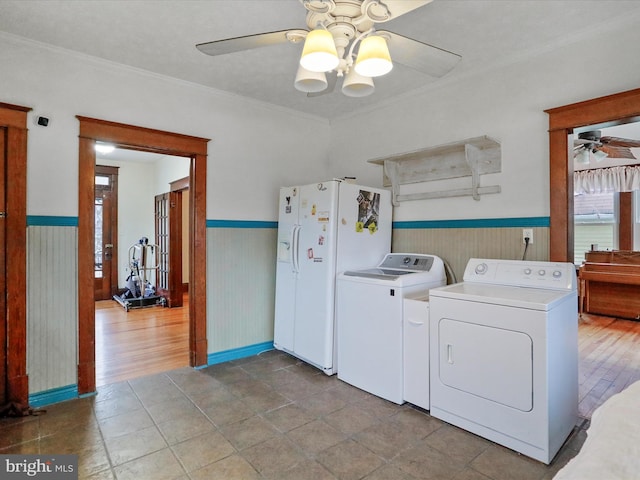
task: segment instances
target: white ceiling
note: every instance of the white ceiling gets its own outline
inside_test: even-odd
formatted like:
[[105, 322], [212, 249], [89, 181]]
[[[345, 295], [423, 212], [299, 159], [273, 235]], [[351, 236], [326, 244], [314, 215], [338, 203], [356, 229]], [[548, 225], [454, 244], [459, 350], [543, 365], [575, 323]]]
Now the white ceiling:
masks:
[[[343, 96], [337, 87], [333, 93], [310, 98], [294, 89], [293, 82], [301, 45], [286, 44], [216, 57], [204, 55], [195, 48], [196, 44], [225, 38], [293, 28], [305, 28], [305, 9], [297, 0], [107, 0], [0, 0], [0, 31], [141, 69], [330, 119], [428, 87], [429, 77], [396, 63], [391, 73], [376, 80], [376, 92], [369, 97], [351, 98]], [[616, 23], [640, 18], [640, 0], [436, 0], [432, 3], [385, 24], [383, 28], [462, 55], [462, 60], [453, 71], [436, 82], [444, 82], [502, 64], [523, 60], [541, 51], [589, 36], [613, 33]]]
[[181, 158], [188, 162], [188, 158], [184, 157], [174, 157], [167, 155], [152, 153], [143, 151], [119, 148], [116, 149], [108, 153], [100, 153], [96, 151], [96, 158], [98, 161], [103, 160], [109, 160], [119, 162], [131, 162], [151, 164], [162, 158]]

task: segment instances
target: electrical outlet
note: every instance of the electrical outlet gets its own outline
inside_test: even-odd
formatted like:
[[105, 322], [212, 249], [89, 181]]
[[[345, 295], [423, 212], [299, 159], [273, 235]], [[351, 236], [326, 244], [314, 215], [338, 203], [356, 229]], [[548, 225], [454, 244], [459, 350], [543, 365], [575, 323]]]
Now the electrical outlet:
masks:
[[526, 243], [524, 239], [527, 238], [529, 238], [529, 244], [533, 244], [533, 229], [523, 229], [522, 232], [523, 241], [522, 239], [523, 244]]

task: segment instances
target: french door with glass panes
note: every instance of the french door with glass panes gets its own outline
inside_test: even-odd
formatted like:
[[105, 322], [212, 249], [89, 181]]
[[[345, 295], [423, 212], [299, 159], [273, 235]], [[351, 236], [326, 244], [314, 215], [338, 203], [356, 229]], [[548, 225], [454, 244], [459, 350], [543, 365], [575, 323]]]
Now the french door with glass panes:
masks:
[[118, 257], [117, 244], [118, 233], [117, 224], [118, 220], [117, 211], [118, 198], [117, 191], [118, 167], [97, 166], [95, 170], [95, 201], [94, 206], [95, 222], [94, 263], [94, 294], [95, 300], [105, 300], [110, 299], [117, 293], [118, 285], [118, 272], [117, 261]]
[[173, 191], [155, 196], [155, 228], [156, 244], [159, 250], [159, 260], [156, 289], [158, 295], [166, 298], [168, 307], [177, 307], [182, 306], [182, 260], [181, 253], [182, 197], [180, 192]]

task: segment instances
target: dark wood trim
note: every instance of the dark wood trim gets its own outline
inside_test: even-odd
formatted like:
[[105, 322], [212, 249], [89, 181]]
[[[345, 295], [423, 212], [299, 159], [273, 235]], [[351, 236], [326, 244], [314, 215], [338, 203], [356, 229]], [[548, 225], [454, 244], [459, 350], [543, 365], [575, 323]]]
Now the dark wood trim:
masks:
[[551, 109], [545, 111], [549, 116], [550, 190], [550, 261], [574, 262], [573, 241], [573, 169], [570, 152], [570, 141], [575, 129], [588, 126], [600, 127], [633, 121], [640, 119], [640, 89], [636, 89]]
[[0, 339], [7, 347], [6, 394], [7, 400], [24, 406], [28, 405], [28, 377], [26, 367], [27, 330], [26, 325], [26, 233], [27, 189], [27, 113], [32, 109], [4, 103], [0, 103], [0, 126], [6, 128], [6, 179], [12, 179], [6, 182], [6, 207], [5, 232], [12, 232], [5, 237], [6, 260], [6, 310], [5, 314], [6, 328], [6, 337]]
[[171, 191], [169, 194], [169, 208], [170, 212], [169, 217], [169, 280], [170, 290], [168, 299], [170, 308], [183, 306], [183, 295], [181, 286], [182, 282], [182, 209], [182, 193], [179, 191]]
[[619, 213], [618, 236], [618, 250], [633, 250], [633, 202], [633, 192], [619, 192]]
[[27, 130], [27, 114], [31, 109], [31, 108], [4, 103], [0, 102], [0, 126], [5, 127], [13, 127], [25, 130]]
[[118, 175], [120, 167], [114, 166], [95, 165], [95, 173], [98, 175]]
[[[192, 159], [190, 171], [189, 208], [189, 249], [190, 253], [189, 260], [189, 300], [190, 318], [206, 318], [206, 259], [204, 255], [207, 246], [206, 237], [206, 189], [207, 168], [206, 154], [198, 153]], [[206, 321], [198, 322], [191, 321], [190, 326], [190, 348], [191, 356], [190, 365], [207, 365], [207, 350]]]
[[562, 157], [566, 161], [551, 162], [550, 169], [550, 261], [573, 261], [574, 249], [573, 204], [573, 163], [567, 160], [570, 156], [568, 135], [563, 131], [554, 131], [549, 133], [550, 154], [552, 158]]
[[169, 155], [190, 157], [196, 154], [206, 155], [208, 139], [173, 133], [142, 127], [127, 125], [88, 117], [76, 116], [80, 122], [80, 136], [115, 144], [119, 148], [128, 148], [134, 150], [156, 153], [165, 153]]
[[95, 141], [89, 138], [81, 138], [79, 140], [79, 185], [78, 250], [78, 332], [79, 339], [78, 370], [78, 389], [80, 394], [88, 393], [95, 390], [95, 322], [94, 291], [94, 275], [93, 262], [95, 219], [94, 214], [95, 164]]
[[549, 130], [571, 130], [575, 128], [602, 124], [610, 122], [617, 122], [624, 119], [640, 116], [638, 108], [640, 104], [640, 88], [610, 95], [551, 109], [545, 110], [549, 115]]
[[122, 124], [77, 115], [79, 121], [80, 153], [79, 157], [80, 177], [78, 237], [79, 245], [78, 258], [79, 344], [78, 391], [82, 394], [95, 391], [95, 312], [93, 298], [93, 244], [87, 245], [87, 239], [93, 240], [93, 201], [95, 154], [93, 147], [95, 141], [109, 142], [120, 148], [127, 148], [190, 158], [191, 187], [190, 220], [190, 241], [192, 246], [190, 258], [190, 283], [195, 291], [190, 301], [190, 360], [193, 367], [207, 364], [206, 311], [206, 168], [208, 139]]
[[179, 191], [189, 189], [190, 179], [189, 177], [184, 177], [184, 178], [176, 180], [177, 181], [170, 182], [170, 191], [174, 192], [175, 191]]

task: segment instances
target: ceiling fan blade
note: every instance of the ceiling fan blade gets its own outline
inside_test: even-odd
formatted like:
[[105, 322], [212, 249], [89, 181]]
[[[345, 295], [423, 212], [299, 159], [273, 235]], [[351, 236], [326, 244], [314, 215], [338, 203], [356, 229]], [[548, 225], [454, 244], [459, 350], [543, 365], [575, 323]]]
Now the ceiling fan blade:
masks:
[[609, 158], [633, 159], [637, 159], [636, 158], [631, 151], [629, 147], [623, 147], [608, 145], [605, 144], [598, 149], [607, 154]]
[[[295, 42], [304, 37], [307, 31], [297, 30], [283, 30], [232, 38], [225, 39], [198, 44], [197, 43], [196, 48], [205, 54], [215, 56], [274, 45], [285, 43], [289, 41]], [[287, 34], [298, 34], [298, 38]]]
[[318, 92], [313, 92], [307, 93], [307, 97], [315, 97], [320, 96], [331, 93], [334, 91], [336, 83], [337, 83], [337, 74], [332, 74], [328, 76], [327, 81], [327, 87], [325, 90]]
[[445, 75], [455, 67], [462, 57], [459, 55], [401, 35], [388, 31], [378, 30], [377, 34], [387, 38], [392, 60], [436, 78], [439, 78]]
[[434, 0], [365, 0], [365, 4], [363, 4], [363, 10], [367, 12], [371, 19], [378, 23], [382, 23], [398, 17], [427, 4], [432, 2]]
[[602, 137], [601, 140], [602, 143], [612, 146], [632, 148], [640, 148], [640, 140], [636, 140], [616, 137], [606, 136], [608, 137]]

